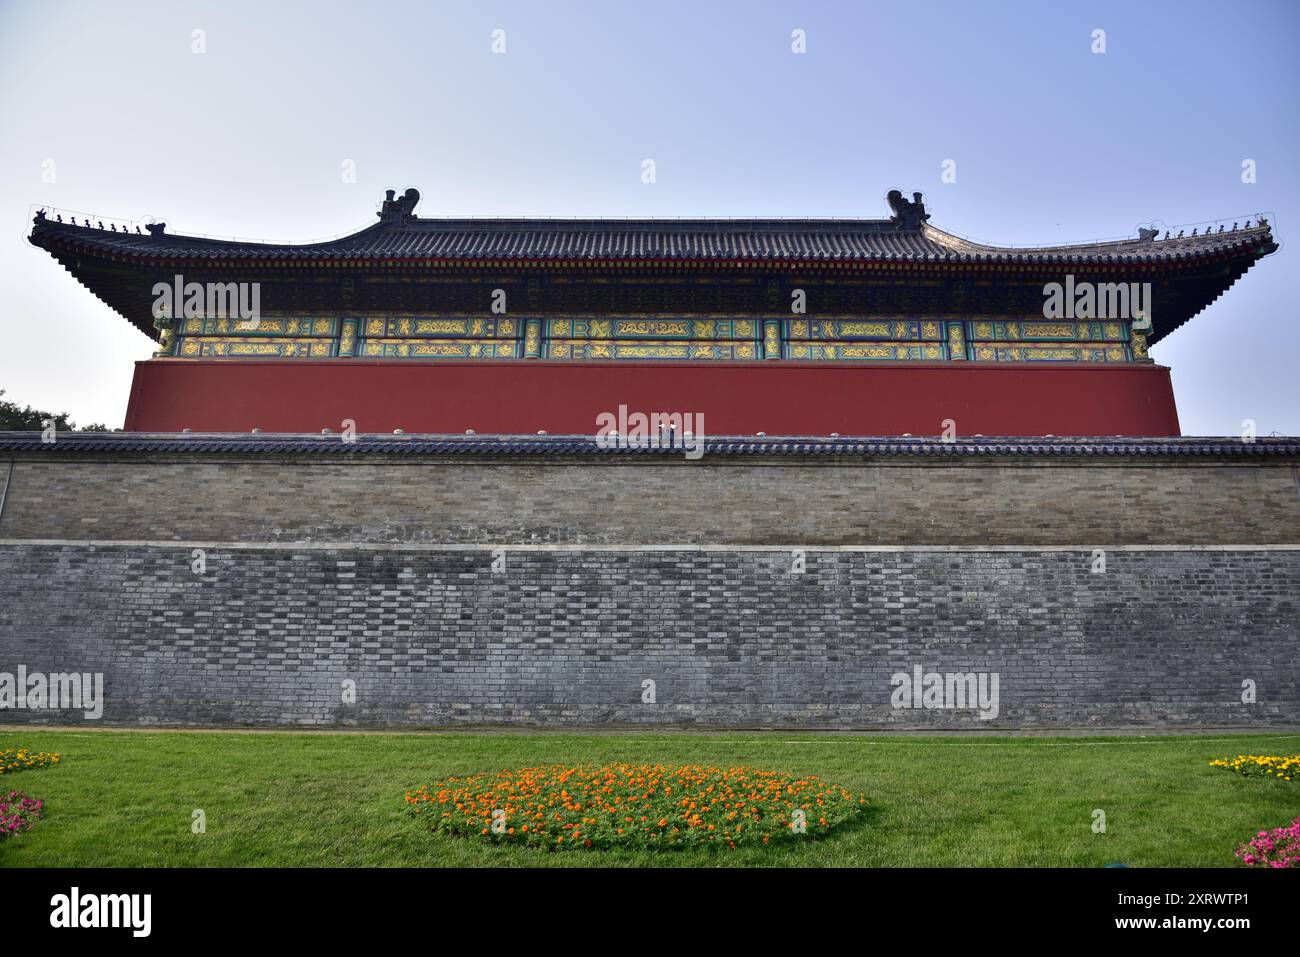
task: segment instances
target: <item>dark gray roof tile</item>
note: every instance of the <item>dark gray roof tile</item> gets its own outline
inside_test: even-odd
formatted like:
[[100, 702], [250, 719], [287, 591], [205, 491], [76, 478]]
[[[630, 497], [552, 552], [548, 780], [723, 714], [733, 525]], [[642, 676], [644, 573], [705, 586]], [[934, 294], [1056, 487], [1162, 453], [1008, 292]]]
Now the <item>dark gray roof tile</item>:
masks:
[[[353, 456], [383, 455], [470, 456], [586, 456], [645, 457], [682, 456], [681, 448], [604, 448], [592, 436], [476, 435], [357, 435], [355, 443], [344, 443], [338, 434], [96, 433], [65, 433], [47, 445], [38, 432], [0, 432], [0, 452], [79, 457], [107, 454], [241, 454], [274, 455], [323, 454]], [[1122, 437], [997, 437], [963, 438], [952, 441], [923, 437], [720, 436], [707, 438], [705, 456], [860, 457], [998, 457], [1021, 456], [1046, 457], [1160, 457], [1175, 456], [1300, 459], [1300, 437], [1260, 437], [1251, 442], [1229, 437], [1126, 438]]]
[[886, 220], [458, 220], [412, 218], [400, 223], [380, 223], [339, 239], [303, 245], [267, 244], [167, 234], [141, 235], [38, 219], [30, 240], [41, 247], [69, 246], [110, 255], [156, 259], [360, 260], [620, 260], [644, 262], [700, 261], [881, 262], [1136, 263], [1172, 262], [1211, 255], [1271, 251], [1275, 247], [1269, 225], [1167, 240], [1131, 240], [1050, 247], [995, 247], [973, 243], [927, 225], [910, 229]]

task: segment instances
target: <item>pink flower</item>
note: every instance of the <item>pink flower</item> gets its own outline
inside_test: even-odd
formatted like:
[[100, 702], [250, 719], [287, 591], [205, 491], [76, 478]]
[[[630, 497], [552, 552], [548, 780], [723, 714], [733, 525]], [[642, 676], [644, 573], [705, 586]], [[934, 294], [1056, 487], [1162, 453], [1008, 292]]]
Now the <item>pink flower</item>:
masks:
[[1300, 817], [1296, 819], [1288, 825], [1270, 831], [1260, 831], [1253, 840], [1238, 847], [1235, 853], [1246, 866], [1266, 866], [1274, 868], [1300, 867]]

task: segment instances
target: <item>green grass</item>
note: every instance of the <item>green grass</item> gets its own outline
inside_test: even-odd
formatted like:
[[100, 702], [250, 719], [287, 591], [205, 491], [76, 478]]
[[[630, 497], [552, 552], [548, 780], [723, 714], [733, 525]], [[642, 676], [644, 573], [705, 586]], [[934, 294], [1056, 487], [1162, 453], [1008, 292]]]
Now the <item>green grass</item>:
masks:
[[[822, 736], [787, 732], [723, 735], [159, 733], [0, 730], [0, 748], [19, 746], [62, 753], [62, 765], [0, 777], [0, 785], [46, 799], [48, 818], [30, 832], [0, 843], [0, 866], [559, 866], [609, 865], [978, 866], [1233, 866], [1233, 847], [1261, 829], [1280, 826], [1300, 814], [1300, 787], [1280, 781], [1245, 779], [1207, 765], [1213, 757], [1243, 753], [1295, 753], [1300, 737], [1269, 734], [1101, 738], [973, 738]], [[619, 761], [755, 766], [818, 775], [870, 796], [870, 812], [829, 840], [782, 848], [551, 853], [434, 835], [402, 810], [405, 789], [453, 774], [548, 763]], [[207, 833], [191, 834], [191, 813], [205, 811]], [[1092, 811], [1105, 810], [1107, 833], [1092, 833]]]

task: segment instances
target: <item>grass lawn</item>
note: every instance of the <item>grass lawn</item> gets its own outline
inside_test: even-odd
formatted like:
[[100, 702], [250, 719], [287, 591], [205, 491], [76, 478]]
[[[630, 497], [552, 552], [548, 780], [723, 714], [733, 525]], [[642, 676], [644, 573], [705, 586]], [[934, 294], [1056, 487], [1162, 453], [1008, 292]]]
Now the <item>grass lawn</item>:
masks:
[[[1275, 734], [1097, 738], [978, 738], [821, 736], [790, 732], [714, 735], [423, 734], [371, 733], [362, 734], [51, 731], [0, 729], [0, 746], [60, 752], [64, 761], [55, 767], [0, 776], [0, 785], [46, 799], [48, 818], [29, 832], [0, 842], [0, 866], [523, 866], [644, 865], [937, 866], [1233, 866], [1235, 846], [1261, 829], [1277, 827], [1300, 815], [1300, 784], [1240, 777], [1207, 765], [1212, 758], [1243, 753], [1296, 753], [1300, 736]], [[543, 764], [617, 761], [674, 764], [743, 765], [812, 774], [867, 794], [872, 804], [865, 817], [826, 840], [785, 847], [551, 853], [436, 835], [403, 811], [405, 790], [448, 775]], [[206, 834], [190, 832], [195, 808], [206, 812]], [[1105, 811], [1107, 833], [1092, 833], [1093, 809]]]

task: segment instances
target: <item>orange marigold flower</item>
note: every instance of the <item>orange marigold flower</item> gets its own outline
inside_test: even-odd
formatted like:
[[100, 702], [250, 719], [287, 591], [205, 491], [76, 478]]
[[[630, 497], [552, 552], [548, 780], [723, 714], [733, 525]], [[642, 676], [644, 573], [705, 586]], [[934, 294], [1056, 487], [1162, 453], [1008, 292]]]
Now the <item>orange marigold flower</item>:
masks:
[[[662, 846], [697, 841], [724, 843], [730, 847], [790, 840], [790, 809], [801, 808], [817, 821], [821, 835], [861, 812], [867, 798], [839, 786], [823, 785], [813, 776], [793, 777], [775, 771], [690, 765], [680, 766], [614, 764], [603, 766], [552, 766], [456, 777], [407, 791], [404, 802], [412, 817], [419, 817], [424, 805], [435, 803], [456, 809], [424, 817], [435, 830], [450, 834], [475, 835], [498, 844], [502, 836], [491, 831], [492, 813], [503, 808], [511, 820], [530, 822], [503, 830], [512, 843], [564, 849], [601, 848], [616, 846]], [[1280, 776], [1288, 770], [1273, 766], [1265, 771]], [[545, 834], [550, 821], [561, 834]]]

